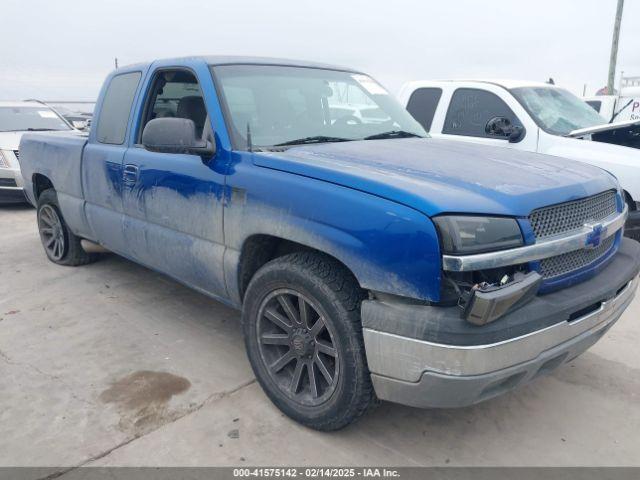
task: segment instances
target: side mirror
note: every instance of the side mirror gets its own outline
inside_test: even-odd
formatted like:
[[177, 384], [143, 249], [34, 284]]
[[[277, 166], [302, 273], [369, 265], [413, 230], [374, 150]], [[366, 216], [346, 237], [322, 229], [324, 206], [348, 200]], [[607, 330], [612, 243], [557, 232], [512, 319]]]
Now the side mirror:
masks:
[[489, 135], [506, 139], [511, 143], [516, 143], [522, 139], [524, 135], [524, 127], [517, 125], [513, 125], [509, 119], [505, 117], [492, 117], [487, 123], [485, 127], [485, 132]]
[[514, 125], [510, 134], [508, 139], [510, 143], [518, 143], [524, 136], [525, 131], [524, 127], [518, 125]]
[[215, 147], [212, 142], [198, 138], [196, 134], [196, 130], [194, 122], [188, 118], [159, 118], [149, 121], [144, 128], [142, 136], [142, 143], [145, 149], [156, 152], [168, 153], [192, 154], [201, 156], [203, 159], [212, 157], [215, 153]]

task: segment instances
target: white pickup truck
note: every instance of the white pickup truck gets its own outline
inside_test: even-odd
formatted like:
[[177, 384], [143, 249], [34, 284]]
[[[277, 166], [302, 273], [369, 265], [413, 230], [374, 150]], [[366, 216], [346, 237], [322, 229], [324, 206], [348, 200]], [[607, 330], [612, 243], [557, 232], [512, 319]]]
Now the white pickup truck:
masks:
[[[549, 84], [508, 80], [446, 80], [442, 81], [414, 81], [403, 85], [398, 98], [419, 123], [434, 137], [500, 146], [573, 159], [601, 167], [617, 177], [624, 189], [630, 213], [626, 228], [626, 235], [640, 240], [640, 120], [610, 125], [591, 107], [570, 92]], [[625, 136], [625, 144], [635, 148], [621, 145], [621, 136]]]

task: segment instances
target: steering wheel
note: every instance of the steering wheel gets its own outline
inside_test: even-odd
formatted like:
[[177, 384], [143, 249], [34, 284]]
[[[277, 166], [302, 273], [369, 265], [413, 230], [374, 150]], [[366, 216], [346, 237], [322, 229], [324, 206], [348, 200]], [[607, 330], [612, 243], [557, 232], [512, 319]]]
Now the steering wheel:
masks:
[[350, 115], [345, 115], [336, 119], [333, 123], [332, 125], [360, 125], [363, 123], [362, 122], [359, 118], [354, 115], [348, 114]]

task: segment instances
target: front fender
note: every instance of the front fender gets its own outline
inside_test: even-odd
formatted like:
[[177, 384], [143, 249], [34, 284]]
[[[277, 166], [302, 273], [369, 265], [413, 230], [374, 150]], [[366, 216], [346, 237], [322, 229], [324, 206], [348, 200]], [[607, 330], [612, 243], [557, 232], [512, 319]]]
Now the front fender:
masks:
[[232, 167], [228, 180], [228, 196], [226, 204], [224, 230], [228, 254], [225, 259], [225, 274], [230, 292], [238, 291], [237, 266], [244, 241], [254, 235], [269, 235], [296, 242], [329, 254], [344, 263], [353, 273], [363, 288], [423, 300], [438, 301], [440, 289], [441, 256], [435, 226], [427, 216], [411, 208], [364, 192], [298, 175], [256, 166], [249, 162], [241, 162]]
[[616, 177], [622, 186], [636, 201], [640, 199], [640, 150], [632, 148], [587, 140], [554, 136], [551, 140], [545, 138], [541, 139], [540, 153], [567, 158], [596, 166], [608, 171]]

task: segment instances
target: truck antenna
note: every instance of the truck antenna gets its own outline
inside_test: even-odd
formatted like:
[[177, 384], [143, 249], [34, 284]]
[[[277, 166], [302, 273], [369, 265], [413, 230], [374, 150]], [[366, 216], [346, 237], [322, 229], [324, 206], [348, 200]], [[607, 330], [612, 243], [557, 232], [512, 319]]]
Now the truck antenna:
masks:
[[251, 134], [250, 125], [249, 121], [248, 123], [247, 121], [247, 128], [246, 137], [247, 141], [248, 151], [251, 152], [253, 151]]

